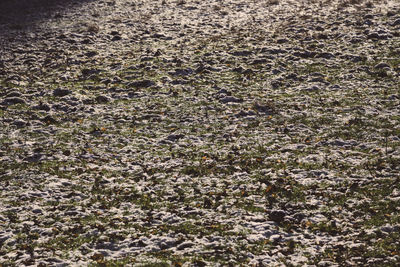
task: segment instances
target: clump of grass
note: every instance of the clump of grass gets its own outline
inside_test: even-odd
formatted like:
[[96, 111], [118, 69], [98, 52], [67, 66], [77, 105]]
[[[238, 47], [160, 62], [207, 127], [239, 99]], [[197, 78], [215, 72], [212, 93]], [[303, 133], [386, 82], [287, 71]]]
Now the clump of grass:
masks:
[[86, 30], [88, 32], [94, 33], [98, 33], [100, 29], [100, 28], [97, 24], [93, 23], [91, 23], [86, 26], [87, 27]]

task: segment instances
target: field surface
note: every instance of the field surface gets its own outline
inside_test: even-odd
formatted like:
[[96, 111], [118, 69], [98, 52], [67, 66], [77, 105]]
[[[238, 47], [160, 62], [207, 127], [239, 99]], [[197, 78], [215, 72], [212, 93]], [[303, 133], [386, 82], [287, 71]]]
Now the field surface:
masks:
[[400, 1], [326, 0], [207, 0], [135, 0], [33, 1], [3, 1], [0, 5], [0, 266], [400, 266]]

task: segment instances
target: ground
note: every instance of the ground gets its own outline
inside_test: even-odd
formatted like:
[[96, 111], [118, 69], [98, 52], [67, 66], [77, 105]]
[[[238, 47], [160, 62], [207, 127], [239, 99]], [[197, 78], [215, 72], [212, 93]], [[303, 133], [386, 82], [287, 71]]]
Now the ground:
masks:
[[399, 266], [400, 258], [400, 5], [397, 1], [336, 0], [332, 1], [245, 0], [175, 1], [126, 0], [46, 1], [36, 0], [0, 3], [0, 254], [0, 266], [300, 266]]

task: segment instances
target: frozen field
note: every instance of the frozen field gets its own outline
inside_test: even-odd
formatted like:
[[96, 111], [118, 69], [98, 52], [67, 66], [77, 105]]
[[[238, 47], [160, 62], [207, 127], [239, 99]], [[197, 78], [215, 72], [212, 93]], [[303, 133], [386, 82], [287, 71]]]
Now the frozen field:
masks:
[[58, 6], [33, 4], [31, 11], [18, 13], [24, 20], [14, 20], [12, 12], [0, 12], [0, 266], [396, 266], [400, 263], [400, 3], [396, 1], [335, 0], [331, 1], [257, 0], [197, 1], [104, 0], [68, 2]]

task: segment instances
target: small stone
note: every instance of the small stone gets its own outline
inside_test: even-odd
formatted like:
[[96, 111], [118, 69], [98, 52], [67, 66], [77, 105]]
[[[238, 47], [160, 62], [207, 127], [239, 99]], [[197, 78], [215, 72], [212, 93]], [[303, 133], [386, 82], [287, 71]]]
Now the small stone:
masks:
[[129, 246], [130, 247], [144, 247], [148, 246], [148, 244], [142, 240], [136, 240], [132, 242]]
[[94, 51], [90, 51], [84, 54], [86, 55], [84, 56], [89, 57], [93, 57], [99, 54], [97, 53], [99, 52]]
[[150, 36], [152, 37], [150, 38], [159, 39], [165, 38], [165, 35], [160, 33], [156, 33]]
[[230, 96], [232, 94], [230, 92], [225, 89], [221, 89], [216, 93], [219, 95], [226, 95]]
[[53, 91], [53, 96], [60, 97], [62, 97], [68, 95], [72, 93], [72, 91], [68, 89], [64, 89], [58, 88]]
[[239, 103], [243, 101], [243, 100], [233, 96], [226, 96], [221, 99], [220, 100], [221, 102], [225, 104], [228, 103]]
[[112, 37], [111, 41], [118, 41], [122, 39], [123, 38], [119, 35], [116, 35]]
[[99, 103], [104, 103], [102, 104], [107, 103], [110, 101], [108, 97], [100, 95], [101, 96], [97, 96], [96, 98], [96, 102]]
[[42, 209], [38, 208], [34, 209], [31, 211], [36, 214], [40, 214], [43, 213]]
[[327, 266], [327, 267], [329, 266], [333, 266], [336, 264], [332, 261], [327, 260], [323, 260], [319, 262], [318, 261], [318, 266], [324, 267]]
[[311, 92], [312, 91], [318, 91], [321, 89], [317, 86], [315, 85], [311, 87], [310, 87], [304, 90], [309, 91]]
[[213, 203], [211, 199], [207, 197], [206, 198], [205, 196], [204, 201], [203, 207], [206, 208], [211, 208], [213, 205]]
[[277, 39], [276, 42], [279, 44], [287, 43], [289, 40], [285, 38], [279, 38], [281, 39]]
[[178, 85], [179, 84], [183, 85], [188, 83], [189, 82], [184, 80], [178, 79], [176, 80], [171, 80], [171, 82], [170, 83], [174, 85]]
[[141, 80], [139, 81], [135, 81], [128, 84], [128, 86], [130, 86], [136, 88], [147, 88], [152, 86], [156, 83], [150, 80]]
[[147, 62], [155, 59], [153, 58], [155, 57], [149, 56], [145, 56], [140, 58], [140, 62]]
[[390, 70], [390, 65], [386, 64], [388, 63], [380, 62], [382, 63], [379, 63], [373, 67], [376, 69], [382, 69], [389, 68]]
[[392, 233], [393, 232], [399, 232], [399, 227], [397, 226], [393, 226], [389, 224], [387, 224], [382, 226], [381, 226], [379, 230], [380, 230], [385, 233], [388, 234]]
[[194, 246], [195, 244], [193, 242], [187, 241], [188, 242], [184, 242], [180, 244], [177, 248], [177, 250], [184, 250], [185, 248], [189, 248]]
[[276, 89], [282, 86], [283, 84], [283, 82], [281, 80], [277, 79], [276, 80], [272, 80], [271, 83], [272, 88], [275, 89]]
[[390, 37], [386, 34], [382, 34], [375, 32], [368, 34], [367, 37], [368, 39], [377, 40], [384, 40], [389, 38]]
[[1, 103], [7, 105], [22, 104], [26, 104], [26, 101], [23, 99], [19, 97], [8, 97]]
[[358, 43], [362, 43], [360, 42], [364, 41], [360, 38], [355, 37], [351, 39], [350, 42], [354, 44]]
[[52, 109], [60, 110], [66, 112], [70, 111], [69, 110], [69, 109], [68, 105], [64, 104], [53, 104], [52, 107]]
[[269, 215], [269, 219], [275, 222], [280, 223], [283, 221], [286, 215], [286, 212], [282, 210], [273, 210]]
[[250, 61], [250, 65], [255, 65], [264, 64], [268, 62], [268, 60], [264, 58], [260, 58], [258, 59], [254, 59], [251, 63]]
[[38, 147], [34, 149], [33, 152], [35, 153], [39, 153], [43, 151], [43, 147]]
[[398, 19], [397, 19], [390, 25], [395, 26], [396, 26], [400, 25], [400, 18]]
[[276, 243], [277, 245], [280, 241], [281, 243], [282, 237], [280, 234], [274, 234], [269, 237], [269, 238], [272, 242], [272, 243], [276, 245]]
[[274, 55], [282, 54], [287, 53], [287, 51], [283, 49], [279, 48], [271, 48], [265, 47], [261, 49], [261, 50], [262, 53], [266, 53]]
[[19, 128], [25, 127], [27, 124], [28, 123], [20, 119], [17, 120], [12, 123]]
[[191, 75], [194, 71], [190, 68], [186, 68], [188, 69], [175, 69], [175, 71], [173, 72], [168, 73], [172, 75], [182, 76], [186, 76]]
[[320, 58], [328, 59], [335, 58], [335, 56], [331, 53], [325, 52], [321, 52], [323, 53], [320, 53], [315, 57]]
[[256, 101], [253, 106], [253, 108], [259, 112], [272, 113], [276, 112], [275, 111], [275, 106], [272, 102], [270, 103], [263, 104]]
[[248, 56], [252, 54], [252, 51], [236, 51], [231, 54], [234, 56], [242, 56], [240, 57]]
[[81, 43], [82, 44], [92, 44], [93, 42], [91, 39], [87, 38], [86, 38], [82, 40]]
[[32, 163], [36, 163], [40, 161], [43, 156], [43, 155], [39, 153], [36, 153], [32, 155], [25, 158], [25, 161], [32, 162]]
[[233, 68], [232, 71], [235, 72], [239, 73], [243, 73], [245, 70], [242, 66], [238, 66], [240, 67]]
[[307, 217], [306, 216], [304, 213], [300, 212], [297, 213], [293, 215], [294, 220], [298, 221], [296, 222], [299, 223], [304, 219]]
[[366, 19], [364, 22], [364, 24], [369, 26], [373, 25], [373, 21], [369, 19]]
[[162, 53], [159, 48], [154, 54], [154, 57], [157, 57], [163, 54]]
[[167, 140], [171, 141], [175, 141], [180, 139], [184, 137], [184, 135], [182, 134], [172, 134], [168, 136], [167, 139]]
[[293, 53], [293, 56], [303, 58], [313, 58], [316, 54], [316, 52], [311, 51], [307, 51], [308, 50], [304, 51], [301, 52], [299, 51]]
[[16, 91], [13, 91], [9, 92], [6, 96], [6, 98], [17, 97], [21, 97], [22, 95], [20, 92]]
[[87, 76], [95, 74], [98, 74], [100, 71], [96, 69], [91, 69], [85, 68], [81, 70], [81, 72], [83, 76]]
[[49, 115], [45, 116], [45, 117], [41, 119], [41, 121], [46, 123], [49, 124], [54, 124], [58, 122], [58, 121], [51, 116], [52, 115]]
[[12, 234], [8, 233], [3, 233], [5, 234], [0, 234], [0, 246], [6, 241], [11, 238], [12, 238]]
[[51, 107], [50, 109], [50, 106], [44, 103], [40, 103], [40, 104], [33, 107], [34, 109], [46, 111], [50, 111]]
[[236, 116], [234, 117], [245, 117], [258, 115], [253, 111], [251, 110], [246, 111], [242, 110], [234, 115]]
[[194, 266], [202, 267], [207, 266], [207, 263], [201, 260], [194, 260], [193, 262]]
[[324, 83], [328, 82], [323, 78], [325, 77], [316, 77], [309, 79], [309, 82], [315, 82]]
[[364, 17], [364, 19], [373, 19], [374, 17], [374, 15], [372, 14], [366, 14]]

